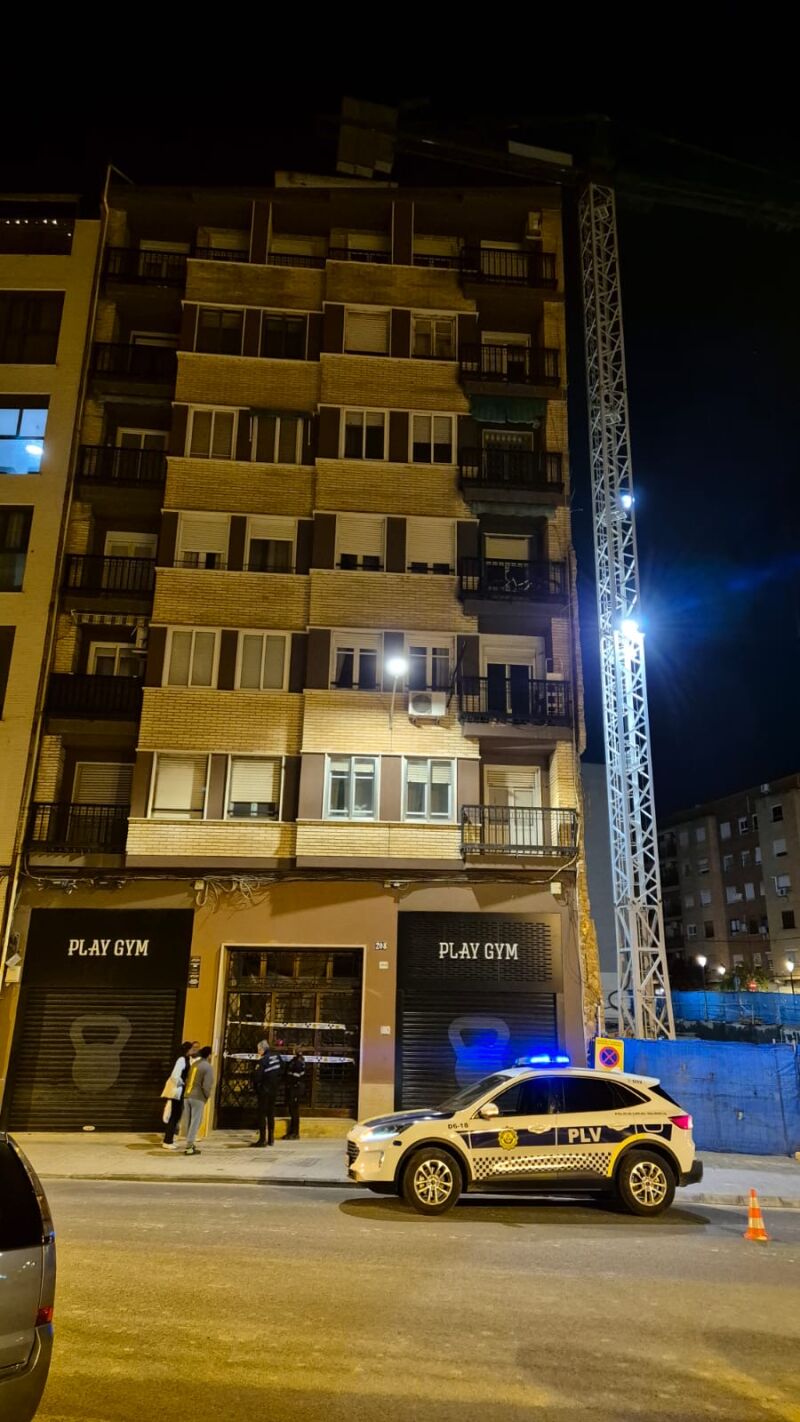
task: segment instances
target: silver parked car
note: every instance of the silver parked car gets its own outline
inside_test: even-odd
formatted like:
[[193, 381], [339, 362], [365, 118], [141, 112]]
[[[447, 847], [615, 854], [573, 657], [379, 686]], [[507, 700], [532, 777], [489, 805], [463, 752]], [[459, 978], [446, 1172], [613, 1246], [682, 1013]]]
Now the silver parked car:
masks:
[[27, 1422], [35, 1416], [47, 1380], [53, 1345], [53, 1312], [56, 1270], [55, 1235], [47, 1200], [37, 1175], [14, 1140], [0, 1132], [0, 1418]]

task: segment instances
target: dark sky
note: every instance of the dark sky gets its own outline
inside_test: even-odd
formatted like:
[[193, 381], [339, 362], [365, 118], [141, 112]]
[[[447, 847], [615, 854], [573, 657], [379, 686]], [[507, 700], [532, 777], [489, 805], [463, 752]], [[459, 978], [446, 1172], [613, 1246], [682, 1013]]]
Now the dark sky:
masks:
[[[623, 297], [656, 789], [660, 813], [800, 769], [800, 511], [798, 391], [800, 387], [800, 234], [667, 206], [644, 209], [620, 205]], [[112, 161], [138, 183], [270, 183], [275, 166], [331, 170], [332, 143], [320, 135], [316, 113], [337, 113], [339, 90], [315, 91], [312, 103], [298, 86], [279, 92], [266, 83], [255, 102], [176, 102], [132, 110], [145, 97], [139, 85], [120, 103], [42, 101], [4, 153], [0, 181], [6, 190], [98, 190], [105, 161]], [[653, 132], [729, 155], [744, 166], [710, 165], [729, 185], [769, 195], [773, 188], [800, 203], [792, 143], [791, 110], [753, 102], [744, 107], [735, 93], [727, 104], [685, 101], [667, 108], [658, 94], [594, 107], [613, 116], [632, 165], [642, 171], [686, 170], [704, 179], [710, 170], [705, 160], [640, 136]], [[586, 434], [582, 418], [583, 375], [579, 310], [573, 310], [570, 360], [575, 531], [580, 563], [589, 748], [593, 758], [602, 758]], [[441, 95], [412, 109], [415, 122], [487, 135], [517, 94], [473, 85], [473, 95]], [[563, 99], [523, 125], [529, 141], [580, 132], [559, 122], [564, 112], [583, 113], [591, 106], [584, 92], [568, 111]], [[371, 90], [356, 81], [346, 91], [393, 103], [403, 95]]]

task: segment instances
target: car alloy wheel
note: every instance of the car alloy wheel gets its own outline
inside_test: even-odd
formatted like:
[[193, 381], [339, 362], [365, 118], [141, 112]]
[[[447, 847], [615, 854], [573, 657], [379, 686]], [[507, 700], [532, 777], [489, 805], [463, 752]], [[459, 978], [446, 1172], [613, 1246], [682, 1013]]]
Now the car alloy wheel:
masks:
[[440, 1206], [446, 1203], [454, 1190], [454, 1178], [452, 1169], [447, 1161], [439, 1157], [433, 1157], [423, 1161], [414, 1172], [413, 1181], [414, 1192], [422, 1203], [429, 1206]]
[[631, 1170], [628, 1179], [630, 1192], [638, 1205], [650, 1208], [657, 1208], [665, 1199], [668, 1189], [667, 1177], [662, 1167], [651, 1160], [643, 1160], [636, 1163]]

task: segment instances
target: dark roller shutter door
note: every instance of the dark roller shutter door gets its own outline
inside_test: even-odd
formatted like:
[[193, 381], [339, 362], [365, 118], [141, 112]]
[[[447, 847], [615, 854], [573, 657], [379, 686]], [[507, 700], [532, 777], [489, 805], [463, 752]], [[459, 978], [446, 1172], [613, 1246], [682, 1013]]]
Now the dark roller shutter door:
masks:
[[474, 987], [462, 988], [442, 996], [408, 990], [399, 994], [397, 1104], [399, 1108], [431, 1107], [485, 1074], [510, 1066], [518, 1056], [557, 1048], [556, 997], [547, 992], [486, 992]]
[[15, 1040], [8, 1126], [20, 1130], [80, 1130], [85, 1126], [111, 1131], [143, 1131], [158, 1129], [163, 1108], [159, 1093], [173, 1064], [182, 1016], [184, 992], [173, 989], [129, 991], [53, 989], [35, 985], [24, 992], [20, 1008], [21, 1025]]

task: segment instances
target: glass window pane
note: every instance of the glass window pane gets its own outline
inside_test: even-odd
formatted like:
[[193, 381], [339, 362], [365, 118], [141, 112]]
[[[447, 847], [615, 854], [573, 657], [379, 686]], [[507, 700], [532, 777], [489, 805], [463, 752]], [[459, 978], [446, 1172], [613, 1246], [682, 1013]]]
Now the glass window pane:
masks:
[[407, 787], [407, 815], [411, 817], [425, 817], [426, 783], [419, 783], [409, 780]]
[[366, 417], [365, 452], [365, 457], [371, 459], [383, 459], [385, 446], [384, 433], [385, 420], [383, 414], [369, 413]]
[[21, 411], [17, 408], [0, 408], [0, 437], [7, 438], [15, 438], [18, 434]]
[[107, 651], [96, 651], [94, 662], [94, 674], [99, 675], [114, 675], [116, 670], [116, 655], [114, 651], [109, 650]]
[[375, 769], [374, 762], [356, 758], [354, 770], [353, 811], [354, 817], [372, 817], [374, 813]]
[[359, 412], [348, 411], [345, 416], [345, 431], [344, 452], [346, 458], [363, 458], [363, 434], [364, 416]]
[[218, 412], [214, 416], [212, 444], [212, 457], [219, 458], [228, 458], [232, 455], [234, 422], [233, 412]]
[[445, 818], [450, 818], [450, 783], [440, 783], [432, 782], [431, 789], [430, 813], [432, 817]]
[[445, 647], [433, 647], [431, 652], [432, 658], [432, 684], [435, 689], [444, 689], [448, 687], [450, 678], [449, 649]]
[[171, 640], [171, 651], [167, 685], [188, 686], [192, 636], [191, 632], [173, 632]]
[[259, 415], [257, 421], [256, 448], [256, 460], [260, 462], [271, 463], [275, 461], [275, 446], [277, 419], [273, 416]]
[[242, 639], [240, 673], [239, 680], [240, 687], [250, 689], [259, 689], [261, 685], [261, 668], [263, 644], [262, 635], [244, 634]]
[[282, 637], [266, 636], [265, 643], [263, 686], [270, 689], [279, 689], [283, 686], [284, 672], [285, 639]]
[[296, 463], [298, 458], [297, 449], [298, 426], [299, 422], [296, 418], [282, 416], [280, 420], [278, 450], [278, 462]]
[[48, 412], [46, 408], [39, 409], [27, 408], [21, 411], [19, 434], [24, 437], [42, 438], [45, 433]]
[[433, 420], [434, 429], [433, 433], [434, 443], [433, 462], [446, 463], [452, 461], [452, 422], [449, 417], [437, 416]]
[[377, 651], [370, 649], [362, 649], [359, 658], [359, 688], [364, 689], [374, 689], [377, 685]]
[[345, 688], [352, 688], [353, 684], [354, 664], [354, 649], [341, 647], [336, 650], [336, 658], [334, 679], [336, 687]]
[[409, 646], [409, 661], [408, 685], [410, 690], [421, 690], [427, 688], [427, 648], [423, 646]]
[[415, 415], [413, 419], [413, 445], [412, 454], [413, 462], [431, 462], [431, 417]]
[[215, 634], [211, 632], [196, 632], [194, 640], [194, 652], [192, 670], [192, 686], [212, 686], [212, 678], [215, 642]]
[[212, 418], [212, 411], [195, 411], [193, 414], [191, 435], [190, 454], [200, 457], [207, 457], [210, 449]]

